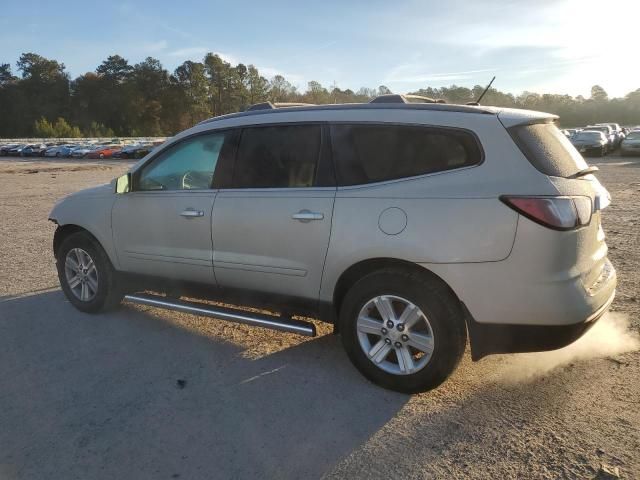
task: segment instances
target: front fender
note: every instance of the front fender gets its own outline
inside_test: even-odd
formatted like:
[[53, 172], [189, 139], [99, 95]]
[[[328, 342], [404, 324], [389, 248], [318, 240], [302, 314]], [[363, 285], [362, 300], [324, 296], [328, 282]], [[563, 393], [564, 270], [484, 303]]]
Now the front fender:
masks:
[[55, 204], [48, 218], [60, 227], [71, 226], [77, 226], [87, 231], [96, 238], [107, 254], [117, 271], [120, 267], [112, 236], [111, 213], [116, 197], [109, 185], [80, 192], [65, 198]]

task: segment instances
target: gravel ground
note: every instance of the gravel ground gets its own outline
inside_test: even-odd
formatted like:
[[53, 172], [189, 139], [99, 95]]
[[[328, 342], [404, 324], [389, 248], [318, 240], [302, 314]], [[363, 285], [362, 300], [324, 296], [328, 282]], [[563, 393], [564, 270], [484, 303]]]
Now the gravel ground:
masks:
[[28, 161], [0, 158], [0, 380], [0, 479], [225, 478], [615, 478], [640, 478], [640, 357], [638, 353], [640, 244], [640, 160], [611, 157], [591, 162], [602, 168], [598, 176], [613, 195], [613, 203], [603, 214], [611, 257], [619, 275], [619, 291], [610, 313], [580, 341], [557, 352], [489, 357], [474, 364], [467, 355], [451, 379], [435, 391], [411, 397], [383, 390], [366, 382], [349, 363], [337, 340], [324, 326], [319, 337], [311, 339], [148, 308], [127, 306], [112, 314], [86, 316], [72, 308], [58, 288], [50, 246], [54, 227], [46, 218], [54, 202], [70, 192], [108, 181], [127, 169], [128, 163], [116, 161]]

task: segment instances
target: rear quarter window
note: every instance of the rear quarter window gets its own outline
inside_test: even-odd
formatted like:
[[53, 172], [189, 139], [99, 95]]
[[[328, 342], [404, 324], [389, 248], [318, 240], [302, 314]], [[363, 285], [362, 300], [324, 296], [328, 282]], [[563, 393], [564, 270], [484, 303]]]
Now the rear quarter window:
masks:
[[332, 147], [338, 183], [342, 186], [364, 184], [416, 176], [476, 165], [482, 162], [482, 153], [474, 136], [468, 132], [451, 129], [403, 125], [336, 124], [331, 126]]
[[553, 123], [543, 123], [510, 127], [508, 131], [516, 144], [528, 160], [537, 170], [546, 175], [566, 178], [588, 167], [584, 159], [567, 138]]

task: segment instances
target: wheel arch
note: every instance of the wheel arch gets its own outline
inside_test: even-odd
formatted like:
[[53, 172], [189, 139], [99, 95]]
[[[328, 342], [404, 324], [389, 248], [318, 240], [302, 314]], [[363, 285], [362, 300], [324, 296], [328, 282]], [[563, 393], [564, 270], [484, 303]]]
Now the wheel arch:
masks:
[[373, 258], [360, 261], [347, 268], [339, 277], [334, 287], [332, 302], [332, 310], [331, 315], [336, 331], [338, 327], [338, 314], [342, 302], [349, 289], [362, 277], [373, 272], [388, 269], [395, 269], [414, 272], [427, 278], [439, 284], [451, 294], [462, 306], [462, 303], [453, 289], [439, 276], [430, 270], [418, 264], [409, 261], [393, 258], [382, 257], [380, 258]]
[[[91, 231], [84, 227], [74, 224], [67, 224], [63, 225], [59, 225], [56, 230], [54, 234], [53, 243], [53, 248], [54, 256], [57, 257], [57, 253], [62, 243], [65, 239], [71, 235], [76, 233], [83, 232], [90, 236], [106, 253], [106, 250], [102, 244], [96, 236]], [[113, 259], [109, 259], [113, 263]], [[109, 257], [108, 252], [106, 257]]]

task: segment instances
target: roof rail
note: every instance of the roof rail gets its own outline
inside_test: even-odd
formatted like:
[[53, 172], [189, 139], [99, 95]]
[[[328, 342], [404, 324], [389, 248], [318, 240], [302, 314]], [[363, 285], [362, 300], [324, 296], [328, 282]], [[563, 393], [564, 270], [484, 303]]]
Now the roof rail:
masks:
[[274, 104], [276, 108], [298, 107], [307, 106], [313, 106], [317, 104], [298, 102], [279, 102]]
[[413, 103], [443, 103], [443, 101], [441, 101], [434, 99], [430, 97], [409, 94], [405, 94], [404, 97], [409, 100], [413, 100], [417, 101]]
[[268, 101], [264, 102], [255, 104], [249, 106], [245, 111], [268, 110], [272, 109], [292, 107], [311, 106], [316, 105], [310, 103], [288, 102], [281, 102], [273, 103]]
[[429, 97], [417, 95], [407, 94], [386, 94], [384, 95], [380, 95], [370, 101], [369, 103], [405, 103], [403, 104], [412, 103], [447, 103], [441, 99], [434, 99]]
[[274, 109], [276, 108], [271, 102], [267, 101], [268, 102], [264, 102], [255, 104], [249, 106], [245, 111], [250, 111], [263, 110]]
[[495, 115], [498, 111], [492, 107], [478, 107], [453, 104], [444, 104], [439, 101], [432, 103], [405, 102], [398, 103], [386, 102], [378, 104], [372, 103], [332, 104], [303, 106], [291, 108], [275, 108], [268, 105], [260, 104], [250, 107], [247, 111], [222, 115], [201, 121], [198, 125], [206, 124], [226, 120], [232, 118], [264, 114], [281, 113], [285, 114], [292, 111], [330, 111], [353, 110], [371, 110], [386, 109], [401, 110], [406, 109], [480, 114], [490, 114]]

